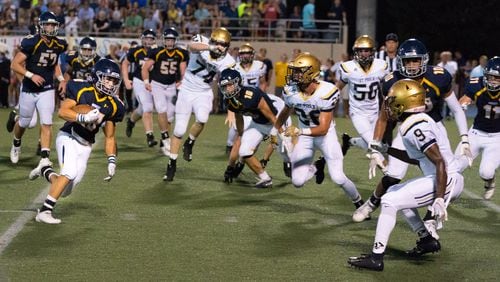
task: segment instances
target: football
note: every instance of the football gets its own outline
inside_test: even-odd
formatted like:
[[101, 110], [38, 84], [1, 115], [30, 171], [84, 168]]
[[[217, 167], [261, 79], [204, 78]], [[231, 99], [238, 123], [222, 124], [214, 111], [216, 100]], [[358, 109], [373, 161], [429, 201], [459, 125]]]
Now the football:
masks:
[[91, 105], [85, 104], [77, 104], [79, 105], [75, 105], [73, 108], [74, 111], [81, 114], [85, 114], [89, 112], [94, 109]]

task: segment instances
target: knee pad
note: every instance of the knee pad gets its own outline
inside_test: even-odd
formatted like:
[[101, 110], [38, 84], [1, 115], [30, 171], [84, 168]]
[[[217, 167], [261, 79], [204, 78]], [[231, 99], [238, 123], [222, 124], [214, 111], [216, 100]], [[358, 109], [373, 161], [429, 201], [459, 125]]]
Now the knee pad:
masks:
[[31, 117], [21, 117], [20, 115], [18, 122], [19, 122], [19, 126], [23, 128], [32, 128], [36, 126], [36, 119], [35, 119]]
[[390, 187], [394, 185], [399, 183], [402, 180], [395, 178], [391, 177], [386, 175], [387, 176], [383, 176], [381, 181], [382, 185], [385, 189], [386, 190]]

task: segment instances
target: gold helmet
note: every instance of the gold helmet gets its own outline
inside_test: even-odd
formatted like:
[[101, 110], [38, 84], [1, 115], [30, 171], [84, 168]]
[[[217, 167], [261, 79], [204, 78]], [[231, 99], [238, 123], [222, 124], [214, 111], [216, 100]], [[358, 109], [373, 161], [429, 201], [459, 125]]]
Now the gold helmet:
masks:
[[[365, 66], [369, 66], [373, 61], [375, 54], [375, 43], [373, 39], [367, 35], [362, 35], [355, 40], [353, 47], [354, 58], [358, 63], [364, 67]], [[366, 55], [363, 51], [367, 52], [367, 54]]]
[[314, 56], [308, 52], [304, 52], [299, 54], [294, 60], [290, 62], [288, 66], [286, 80], [288, 85], [296, 84], [303, 90], [311, 83], [319, 77], [320, 73], [320, 63], [318, 59]]
[[239, 57], [240, 62], [244, 64], [250, 64], [253, 62], [255, 54], [255, 50], [251, 45], [250, 43], [246, 43], [242, 45], [241, 45], [238, 51]]
[[222, 27], [218, 28], [217, 28], [211, 33], [210, 40], [210, 44], [216, 45], [220, 45], [224, 48], [215, 51], [211, 51], [211, 55], [214, 57], [219, 57], [225, 55], [230, 45], [231, 40], [231, 36], [229, 32], [226, 28]]
[[425, 90], [420, 83], [414, 80], [410, 79], [402, 79], [393, 84], [393, 85], [389, 90], [388, 95], [385, 100], [386, 110], [390, 119], [399, 120], [404, 113], [416, 113], [425, 111], [425, 96], [426, 98]]

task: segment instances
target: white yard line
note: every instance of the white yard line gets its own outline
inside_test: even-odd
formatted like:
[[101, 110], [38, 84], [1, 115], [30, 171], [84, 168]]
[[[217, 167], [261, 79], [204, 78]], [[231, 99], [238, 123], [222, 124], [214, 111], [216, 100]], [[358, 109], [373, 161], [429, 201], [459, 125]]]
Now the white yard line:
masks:
[[500, 213], [500, 206], [490, 201], [486, 200], [483, 199], [482, 196], [480, 196], [468, 190], [464, 189], [463, 192], [464, 194], [473, 199], [478, 199], [482, 200], [482, 204], [498, 213]]

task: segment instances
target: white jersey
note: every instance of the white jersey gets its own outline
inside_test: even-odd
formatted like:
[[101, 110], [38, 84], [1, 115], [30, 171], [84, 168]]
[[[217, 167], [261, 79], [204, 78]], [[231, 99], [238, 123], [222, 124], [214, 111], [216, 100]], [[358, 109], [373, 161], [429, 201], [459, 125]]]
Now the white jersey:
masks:
[[375, 58], [369, 70], [365, 72], [361, 66], [354, 59], [341, 64], [340, 69], [340, 78], [344, 83], [348, 85], [349, 101], [350, 110], [355, 114], [361, 114], [359, 113], [369, 114], [378, 113], [379, 109], [379, 95], [381, 95], [381, 81], [388, 72], [387, 62]]
[[[315, 127], [319, 125], [319, 116], [321, 111], [332, 111], [334, 108], [339, 98], [339, 92], [337, 87], [331, 83], [323, 81], [320, 81], [316, 90], [312, 96], [306, 96], [295, 86], [286, 85], [284, 89], [285, 94], [284, 99], [286, 106], [294, 109], [298, 116], [299, 120], [299, 127], [304, 128]], [[331, 125], [333, 127], [333, 120]]]
[[[212, 82], [216, 75], [223, 71], [224, 69], [234, 67], [235, 61], [232, 56], [226, 53], [224, 57], [216, 59], [212, 58], [209, 51], [203, 51], [199, 52], [191, 52], [190, 57], [182, 83], [182, 87], [191, 92], [208, 92], [211, 88]], [[201, 36], [195, 36], [193, 42], [197, 42], [208, 43], [208, 38]]]
[[409, 116], [400, 126], [399, 131], [402, 137], [404, 146], [410, 158], [418, 160], [420, 168], [424, 175], [436, 175], [436, 167], [429, 158], [425, 155], [425, 151], [434, 144], [438, 145], [441, 154], [446, 164], [447, 173], [451, 173], [458, 172], [458, 164], [450, 147], [448, 139], [443, 137], [435, 121], [428, 115], [424, 113], [420, 113]]
[[242, 78], [242, 82], [243, 86], [255, 87], [258, 88], [260, 83], [260, 78], [264, 76], [266, 73], [266, 66], [262, 61], [254, 60], [253, 60], [252, 64], [248, 69], [244, 69], [241, 65], [241, 62], [237, 63], [235, 67], [235, 71], [236, 69], [240, 74]]

